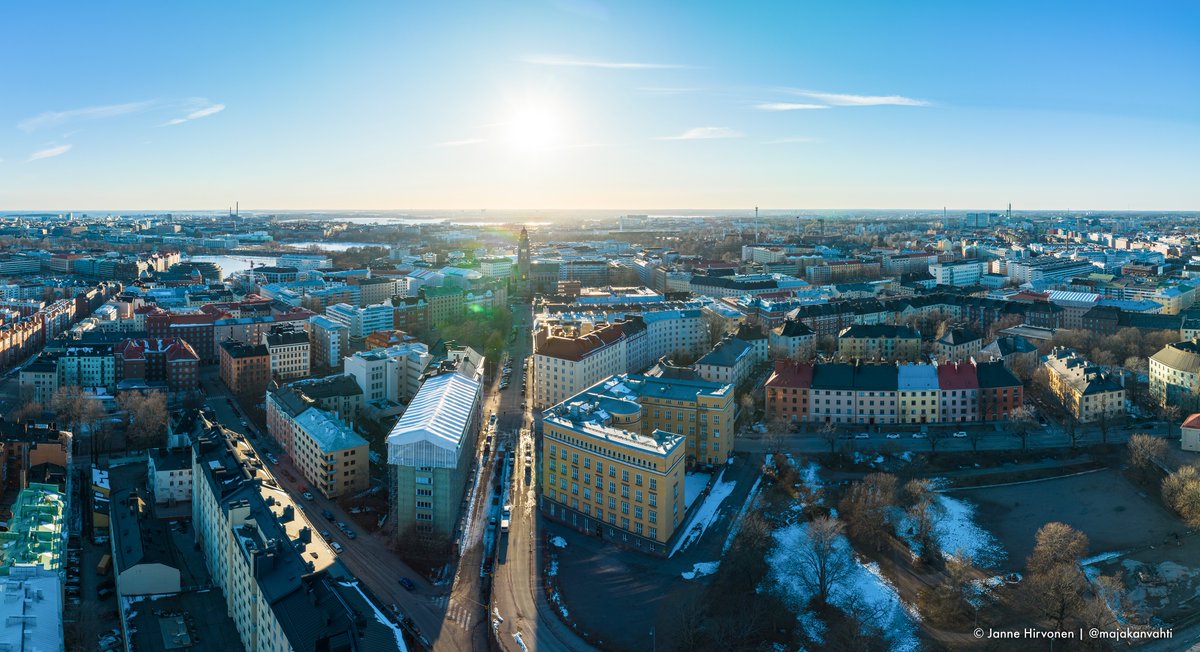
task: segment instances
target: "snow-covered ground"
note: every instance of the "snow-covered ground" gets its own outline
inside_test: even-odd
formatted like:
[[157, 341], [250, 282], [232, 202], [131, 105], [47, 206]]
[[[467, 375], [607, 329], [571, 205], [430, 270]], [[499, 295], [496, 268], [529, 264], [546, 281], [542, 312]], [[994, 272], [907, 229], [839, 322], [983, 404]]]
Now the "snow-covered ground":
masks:
[[681, 528], [687, 533], [680, 537], [677, 541], [669, 556], [673, 555], [698, 540], [717, 517], [720, 505], [733, 491], [736, 486], [736, 481], [722, 481], [724, 469], [722, 469], [713, 484], [712, 488], [702, 504], [693, 514], [691, 519]]
[[685, 509], [691, 506], [712, 477], [710, 473], [696, 472], [690, 472], [685, 474]]
[[762, 475], [760, 474], [748, 493], [747, 497], [742, 506], [734, 516], [734, 520], [722, 549], [722, 554], [728, 551], [734, 540], [740, 527], [742, 519], [751, 508], [755, 501], [759, 492], [761, 485]]
[[556, 536], [550, 539], [550, 544], [558, 548], [564, 548], [567, 546], [567, 542], [562, 536]]
[[[962, 556], [970, 557], [975, 565], [986, 568], [994, 568], [1006, 559], [1007, 554], [993, 535], [974, 521], [975, 506], [967, 500], [938, 493], [935, 498], [938, 515], [934, 531], [943, 555], [948, 558]], [[913, 523], [910, 517], [896, 509], [895, 513], [896, 534], [907, 542], [914, 555], [921, 554], [921, 546], [912, 538]]]
[[[864, 564], [855, 558], [847, 538], [839, 537], [837, 548], [838, 554], [855, 559], [848, 578], [835, 586], [830, 597], [831, 603], [842, 608], [855, 598], [876, 616], [871, 624], [880, 627], [890, 642], [892, 652], [914, 652], [920, 649], [914, 622], [916, 611], [902, 601], [892, 584], [882, 576], [875, 562]], [[762, 588], [775, 591], [800, 612], [798, 620], [810, 638], [821, 641], [825, 625], [812, 613], [804, 610], [812, 596], [793, 560], [796, 551], [803, 543], [808, 523], [786, 526], [775, 532], [776, 546], [767, 559], [770, 569], [767, 581], [770, 585]]]
[[716, 572], [720, 563], [718, 560], [713, 562], [699, 562], [694, 564], [692, 570], [681, 573], [681, 576], [685, 579], [690, 580], [707, 575], [710, 575]]

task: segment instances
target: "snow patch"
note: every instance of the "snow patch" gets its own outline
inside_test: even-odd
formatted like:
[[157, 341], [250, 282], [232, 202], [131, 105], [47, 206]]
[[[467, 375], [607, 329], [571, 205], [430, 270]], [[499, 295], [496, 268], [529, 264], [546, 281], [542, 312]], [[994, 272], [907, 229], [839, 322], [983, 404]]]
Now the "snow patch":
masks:
[[712, 562], [701, 562], [694, 564], [691, 571], [686, 571], [681, 573], [682, 577], [687, 580], [697, 579], [696, 578], [714, 574], [718, 569], [720, 561], [714, 561]]
[[547, 576], [553, 577], [557, 575], [558, 571], [558, 561], [555, 559], [550, 561], [551, 562], [549, 567], [547, 571]]
[[721, 503], [731, 494], [736, 486], [736, 481], [722, 482], [724, 469], [722, 469], [713, 484], [707, 496], [682, 530], [687, 533], [680, 537], [668, 556], [672, 556], [701, 538], [706, 529], [717, 519]]
[[562, 536], [556, 536], [550, 539], [550, 544], [560, 549], [567, 547], [567, 542]]
[[696, 472], [690, 472], [685, 475], [685, 509], [691, 506], [707, 485], [712, 476], [710, 473]]
[[[872, 623], [880, 628], [891, 643], [890, 649], [894, 652], [915, 652], [920, 649], [914, 622], [918, 617], [916, 610], [902, 601], [893, 585], [882, 575], [874, 562], [864, 564], [855, 557], [847, 539], [842, 535], [836, 543], [837, 554], [853, 560], [850, 575], [833, 589], [830, 598], [832, 604], [843, 608], [853, 600], [857, 600], [878, 616]], [[778, 543], [767, 559], [770, 570], [768, 576], [768, 590], [774, 590], [794, 607], [802, 610], [812, 597], [812, 593], [806, 586], [792, 559], [797, 548], [803, 544], [808, 524], [804, 523], [781, 528], [773, 535]], [[797, 619], [809, 637], [816, 641], [822, 640], [824, 626], [814, 614], [802, 612]]]
[[757, 496], [763, 475], [759, 475], [752, 486], [743, 505], [734, 517], [734, 521], [722, 549], [723, 555], [730, 548], [741, 526], [742, 520], [753, 504]]
[[1101, 553], [1083, 559], [1079, 562], [1081, 566], [1087, 566], [1102, 563], [1122, 556], [1126, 553], [1122, 551], [1111, 551], [1107, 552]]
[[[975, 506], [966, 500], [937, 493], [933, 509], [938, 513], [933, 533], [945, 558], [970, 557], [975, 565], [982, 567], [995, 567], [1007, 558], [1007, 553], [991, 533], [979, 526], [974, 520]], [[914, 539], [915, 523], [910, 516], [896, 508], [892, 510], [897, 535], [905, 541], [914, 555], [919, 555], [923, 552], [920, 544]]]
[[398, 649], [402, 652], [407, 652], [407, 646], [404, 640], [401, 628], [379, 609], [372, 600], [368, 599], [366, 595], [359, 586], [359, 582], [356, 580], [347, 582], [338, 582], [341, 586], [355, 589], [366, 603], [371, 607], [378, 622], [392, 630], [397, 644]]

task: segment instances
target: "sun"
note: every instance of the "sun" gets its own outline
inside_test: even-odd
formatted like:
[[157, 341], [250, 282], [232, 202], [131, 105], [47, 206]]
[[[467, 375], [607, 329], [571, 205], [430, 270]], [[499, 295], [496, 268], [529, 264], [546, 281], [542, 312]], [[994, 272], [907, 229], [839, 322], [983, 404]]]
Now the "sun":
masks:
[[562, 114], [558, 107], [547, 100], [526, 100], [513, 106], [507, 120], [504, 124], [506, 140], [513, 149], [524, 152], [542, 151], [555, 148], [561, 144], [563, 135], [563, 125]]

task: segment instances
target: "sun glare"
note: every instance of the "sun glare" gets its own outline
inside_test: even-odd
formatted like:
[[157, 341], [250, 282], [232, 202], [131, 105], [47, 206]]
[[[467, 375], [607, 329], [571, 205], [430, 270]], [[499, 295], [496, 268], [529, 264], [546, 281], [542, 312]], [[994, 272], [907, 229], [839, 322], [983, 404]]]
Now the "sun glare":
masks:
[[516, 150], [526, 152], [542, 151], [553, 148], [561, 144], [563, 126], [560, 113], [556, 107], [545, 101], [531, 101], [514, 106], [506, 125], [506, 135], [508, 144]]

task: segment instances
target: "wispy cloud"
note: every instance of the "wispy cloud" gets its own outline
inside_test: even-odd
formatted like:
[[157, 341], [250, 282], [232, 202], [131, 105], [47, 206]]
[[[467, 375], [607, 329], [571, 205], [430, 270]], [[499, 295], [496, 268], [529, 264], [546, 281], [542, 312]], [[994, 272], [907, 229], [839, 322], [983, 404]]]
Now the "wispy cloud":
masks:
[[796, 89], [785, 89], [789, 93], [826, 103], [835, 106], [880, 106], [887, 105], [923, 107], [932, 105], [930, 101], [897, 95], [861, 95], [833, 93]]
[[62, 145], [45, 148], [34, 152], [30, 156], [28, 160], [31, 161], [55, 157], [64, 154], [72, 149], [73, 145], [69, 144]]
[[596, 68], [605, 69], [670, 69], [687, 68], [688, 66], [674, 64], [643, 62], [615, 61], [577, 58], [568, 56], [546, 55], [532, 55], [521, 58], [525, 63], [548, 66]]
[[664, 96], [671, 95], [678, 95], [690, 93], [700, 92], [704, 89], [699, 88], [677, 87], [642, 87], [637, 89], [640, 93], [648, 95], [660, 95]]
[[820, 140], [816, 138], [806, 137], [784, 137], [765, 141], [761, 144], [771, 145], [782, 144], [805, 143], [811, 143], [820, 142]]
[[485, 142], [485, 139], [479, 138], [466, 138], [462, 139], [440, 142], [433, 145], [435, 147], [460, 147], [481, 144]]
[[[206, 117], [223, 111], [226, 107], [222, 104], [211, 104], [191, 111], [183, 117], [170, 120], [161, 126], [167, 126], [176, 125]], [[204, 102], [207, 103], [206, 99]]]
[[22, 121], [17, 126], [24, 131], [33, 131], [38, 129], [60, 125], [69, 121], [109, 118], [145, 111], [157, 105], [155, 100], [119, 104], [101, 105], [61, 111], [45, 112]]
[[678, 135], [657, 137], [656, 140], [689, 140], [720, 139], [737, 138], [742, 136], [743, 134], [733, 129], [725, 127], [698, 127], [686, 131]]
[[765, 111], [782, 111], [805, 110], [827, 109], [832, 107], [828, 105], [822, 104], [783, 102], [770, 102], [764, 103], [756, 104], [754, 108]]

